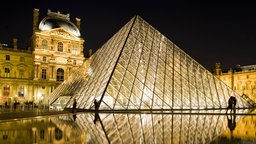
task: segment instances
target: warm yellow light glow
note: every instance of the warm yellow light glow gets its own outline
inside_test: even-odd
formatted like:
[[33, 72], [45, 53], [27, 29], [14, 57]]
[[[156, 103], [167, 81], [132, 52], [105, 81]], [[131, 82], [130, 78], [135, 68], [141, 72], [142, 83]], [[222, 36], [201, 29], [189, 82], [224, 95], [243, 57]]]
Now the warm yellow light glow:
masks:
[[89, 67], [88, 72], [87, 72], [89, 76], [90, 74], [90, 77], [93, 73], [93, 71], [91, 67]]

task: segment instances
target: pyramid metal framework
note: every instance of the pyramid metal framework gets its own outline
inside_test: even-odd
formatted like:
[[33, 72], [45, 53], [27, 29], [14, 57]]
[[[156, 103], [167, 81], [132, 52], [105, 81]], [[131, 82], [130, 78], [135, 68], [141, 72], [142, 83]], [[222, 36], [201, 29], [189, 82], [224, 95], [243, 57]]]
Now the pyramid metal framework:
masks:
[[217, 78], [210, 72], [187, 54], [170, 40], [153, 27], [139, 16], [135, 16], [114, 35], [75, 72], [49, 95], [48, 102], [53, 105], [61, 105], [61, 107], [72, 108], [74, 99], [78, 101], [77, 108], [82, 109], [94, 109], [94, 100], [97, 99], [100, 103], [99, 110], [146, 110], [175, 109], [213, 109], [226, 108], [228, 99], [231, 95], [237, 97], [237, 107], [242, 108], [247, 108], [251, 106], [241, 97], [223, 82]]

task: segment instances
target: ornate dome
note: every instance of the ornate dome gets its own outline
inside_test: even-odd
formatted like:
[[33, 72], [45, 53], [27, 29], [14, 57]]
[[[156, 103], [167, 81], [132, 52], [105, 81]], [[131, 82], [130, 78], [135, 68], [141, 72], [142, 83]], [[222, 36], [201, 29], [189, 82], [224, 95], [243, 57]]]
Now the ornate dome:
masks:
[[77, 28], [75, 24], [72, 23], [69, 19], [69, 14], [65, 15], [58, 13], [60, 12], [56, 13], [53, 13], [55, 12], [48, 11], [48, 16], [43, 19], [40, 23], [39, 26], [39, 30], [45, 31], [43, 30], [48, 30], [56, 28], [61, 28], [59, 27], [63, 28], [69, 32], [70, 32], [76, 36], [80, 36], [80, 32], [78, 28]]

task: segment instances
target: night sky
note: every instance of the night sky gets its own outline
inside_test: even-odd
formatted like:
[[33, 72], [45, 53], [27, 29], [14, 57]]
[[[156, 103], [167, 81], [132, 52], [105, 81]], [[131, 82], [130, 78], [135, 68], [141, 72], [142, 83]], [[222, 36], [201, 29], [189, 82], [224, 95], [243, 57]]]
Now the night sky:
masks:
[[22, 48], [26, 48], [32, 34], [33, 14], [33, 8], [39, 9], [40, 20], [47, 15], [47, 9], [56, 12], [58, 11], [63, 14], [69, 13], [71, 21], [75, 23], [75, 17], [81, 18], [81, 33], [85, 41], [84, 47], [86, 52], [91, 48], [94, 52], [99, 48], [121, 28], [133, 17], [136, 15], [140, 16], [184, 51], [202, 65], [209, 70], [213, 69], [216, 62], [220, 62], [223, 69], [234, 67], [236, 64], [245, 65], [256, 65], [256, 4], [242, 2], [232, 3], [200, 3], [189, 1], [185, 2], [159, 1], [152, 2], [148, 1], [111, 1], [105, 2], [87, 1], [53, 0], [45, 0], [39, 2], [34, 0], [30, 2], [21, 2], [5, 1], [5, 4], [1, 3], [0, 14], [1, 19], [0, 24], [0, 42], [11, 45], [13, 37], [18, 38], [18, 45]]

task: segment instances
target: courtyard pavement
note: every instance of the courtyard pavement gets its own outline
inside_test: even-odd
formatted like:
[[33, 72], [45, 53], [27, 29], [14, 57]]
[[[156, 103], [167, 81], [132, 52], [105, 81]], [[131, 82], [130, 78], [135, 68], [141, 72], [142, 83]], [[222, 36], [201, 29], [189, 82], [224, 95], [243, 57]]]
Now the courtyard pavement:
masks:
[[8, 109], [0, 109], [0, 122], [13, 121], [13, 120], [24, 119], [29, 118], [43, 116], [54, 115], [67, 114], [71, 112], [67, 111], [57, 110], [41, 109], [35, 108], [33, 109], [27, 109], [23, 110], [17, 109], [18, 110]]

